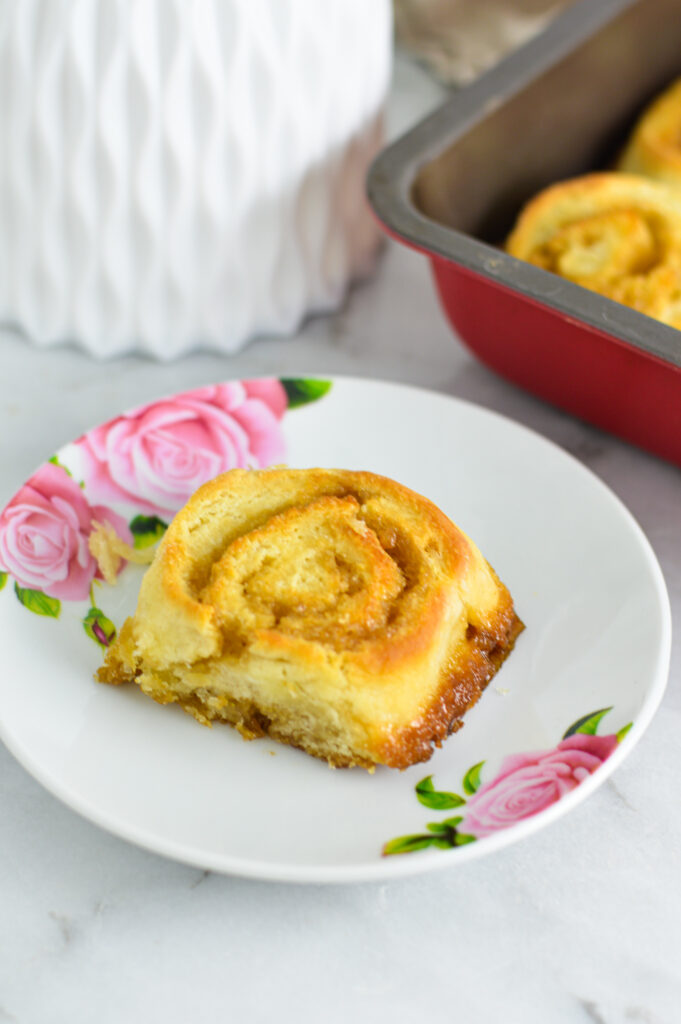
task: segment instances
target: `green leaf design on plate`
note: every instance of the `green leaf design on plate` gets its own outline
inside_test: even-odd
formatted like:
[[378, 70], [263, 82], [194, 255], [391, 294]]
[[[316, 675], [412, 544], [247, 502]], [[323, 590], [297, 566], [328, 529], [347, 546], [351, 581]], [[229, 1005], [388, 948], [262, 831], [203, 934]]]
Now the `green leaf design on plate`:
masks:
[[384, 856], [389, 855], [415, 852], [428, 847], [434, 847], [440, 849], [451, 849], [458, 845], [461, 845], [473, 841], [476, 837], [458, 833], [457, 826], [464, 820], [460, 815], [437, 822], [427, 823], [426, 828], [430, 831], [426, 834], [413, 834], [398, 837], [387, 842], [384, 846], [382, 851]]
[[431, 845], [439, 849], [452, 849], [452, 841], [448, 838], [434, 836], [433, 840]]
[[72, 472], [62, 463], [59, 460], [58, 455], [54, 455], [47, 461], [61, 468], [66, 472], [69, 477], [73, 476]]
[[481, 783], [480, 774], [485, 761], [481, 761], [469, 769], [465, 775], [462, 783], [465, 793], [470, 796], [474, 794], [478, 789]]
[[1, 591], [4, 587], [7, 581], [7, 573], [5, 572], [0, 571], [0, 589]]
[[616, 734], [616, 736], [618, 743], [621, 742], [630, 730], [632, 728], [633, 722], [630, 722], [620, 729]]
[[430, 834], [414, 834], [397, 837], [385, 843], [382, 852], [383, 856], [409, 853], [432, 846], [442, 847], [443, 841], [448, 848], [450, 844], [438, 836]]
[[115, 638], [116, 634], [116, 629], [113, 623], [104, 614], [101, 610], [93, 606], [89, 610], [83, 620], [83, 626], [87, 635], [99, 645], [102, 647], [108, 647]]
[[440, 822], [428, 823], [426, 827], [432, 832], [438, 834], [448, 834], [450, 831], [455, 829], [462, 822], [463, 817], [459, 816], [446, 819]]
[[591, 735], [596, 735], [599, 724], [602, 719], [608, 712], [612, 710], [612, 706], [591, 713], [573, 723], [564, 734], [562, 738], [565, 739], [577, 733]]
[[456, 828], [460, 824], [463, 819], [463, 816], [457, 816], [444, 819], [441, 823], [449, 828]]
[[163, 535], [167, 528], [167, 524], [157, 516], [150, 516], [138, 515], [131, 520], [129, 525], [134, 539], [134, 547], [137, 549], [142, 549], [154, 545]]
[[306, 378], [281, 378], [280, 381], [286, 392], [289, 410], [318, 400], [329, 392], [332, 385], [332, 381]]
[[60, 601], [37, 590], [21, 588], [16, 582], [14, 588], [16, 596], [19, 600], [27, 609], [36, 614], [56, 618], [59, 616], [61, 605]]
[[431, 774], [420, 781], [415, 787], [416, 794], [418, 799], [421, 804], [431, 809], [438, 810], [446, 810], [455, 808], [463, 805], [466, 801], [456, 793], [443, 791], [435, 791]]

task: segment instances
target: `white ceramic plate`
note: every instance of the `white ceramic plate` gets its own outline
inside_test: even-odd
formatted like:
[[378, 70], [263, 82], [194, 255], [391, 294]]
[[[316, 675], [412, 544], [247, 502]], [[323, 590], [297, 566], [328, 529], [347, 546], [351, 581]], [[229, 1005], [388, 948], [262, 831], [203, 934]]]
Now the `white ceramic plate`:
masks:
[[[340, 378], [327, 391], [315, 381], [263, 381], [208, 388], [132, 411], [57, 452], [57, 465], [43, 465], [0, 516], [0, 583], [0, 629], [4, 668], [0, 681], [1, 737], [21, 763], [58, 798], [102, 827], [141, 846], [204, 868], [259, 878], [317, 882], [388, 878], [458, 863], [493, 851], [547, 824], [587, 797], [631, 750], [651, 719], [666, 684], [670, 650], [670, 612], [663, 578], [649, 544], [630, 514], [597, 478], [557, 447], [513, 422], [464, 402], [403, 386]], [[138, 545], [147, 542], [202, 479], [232, 465], [285, 460], [291, 465], [360, 468], [388, 475], [429, 497], [469, 533], [509, 587], [526, 628], [513, 653], [458, 732], [425, 764], [398, 771], [330, 770], [324, 763], [265, 739], [247, 743], [230, 727], [203, 728], [176, 707], [156, 705], [134, 687], [111, 688], [92, 681], [108, 636], [134, 608], [142, 569], [128, 564], [114, 588], [95, 580], [86, 545], [90, 519], [115, 514], [119, 530], [132, 520]]]

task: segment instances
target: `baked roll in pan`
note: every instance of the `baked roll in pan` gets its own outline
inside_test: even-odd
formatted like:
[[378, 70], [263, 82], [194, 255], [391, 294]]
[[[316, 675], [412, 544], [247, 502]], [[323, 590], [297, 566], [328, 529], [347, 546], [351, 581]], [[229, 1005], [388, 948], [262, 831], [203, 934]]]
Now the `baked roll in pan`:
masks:
[[675, 327], [681, 327], [681, 195], [668, 186], [638, 176], [613, 172], [592, 174], [553, 185], [531, 200], [522, 211], [507, 243], [507, 252], [515, 256]]
[[639, 119], [618, 164], [619, 171], [651, 177], [681, 190], [681, 80], [680, 78], [652, 102]]

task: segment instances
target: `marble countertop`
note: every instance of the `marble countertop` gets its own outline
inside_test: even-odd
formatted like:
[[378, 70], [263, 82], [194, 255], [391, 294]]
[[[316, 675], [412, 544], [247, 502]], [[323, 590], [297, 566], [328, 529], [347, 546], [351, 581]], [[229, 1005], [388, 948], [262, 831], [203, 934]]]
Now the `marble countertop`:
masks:
[[[552, 826], [498, 854], [449, 869], [387, 884], [324, 887], [259, 883], [199, 871], [143, 851], [98, 829], [51, 797], [0, 746], [0, 1020], [20, 1024], [116, 1024], [120, 1022], [307, 1021], [346, 1022], [350, 1020], [547, 1024], [676, 1024], [681, 1018], [681, 825], [676, 784], [681, 775], [681, 651], [676, 638], [667, 694], [647, 733], [624, 764], [589, 800]], [[372, 281], [354, 289], [338, 314], [311, 319], [293, 339], [258, 341], [230, 359], [201, 353], [164, 366], [136, 357], [100, 364], [73, 349], [39, 351], [11, 332], [0, 333], [1, 505], [48, 452], [120, 410], [155, 397], [229, 376], [347, 374], [409, 382], [460, 396], [501, 412], [555, 441], [592, 469], [624, 501], [647, 533], [664, 570], [675, 619], [681, 611], [681, 475], [674, 468], [533, 399], [486, 371], [458, 344], [438, 309], [425, 259], [391, 242]], [[400, 59], [391, 96], [389, 128], [393, 136], [438, 102], [443, 93], [424, 73]]]

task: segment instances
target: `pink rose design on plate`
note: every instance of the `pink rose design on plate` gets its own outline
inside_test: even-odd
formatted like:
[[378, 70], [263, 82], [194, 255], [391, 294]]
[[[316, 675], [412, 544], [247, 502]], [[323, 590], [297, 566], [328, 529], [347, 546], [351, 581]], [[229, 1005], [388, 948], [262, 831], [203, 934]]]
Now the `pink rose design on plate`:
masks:
[[468, 800], [463, 828], [477, 837], [485, 836], [539, 813], [576, 787], [600, 767], [616, 747], [618, 741], [616, 735], [596, 736], [576, 733], [561, 741], [555, 749], [534, 753], [512, 755], [506, 758], [497, 777], [482, 787]]
[[98, 500], [130, 502], [138, 511], [169, 517], [179, 510], [198, 487], [220, 473], [233, 468], [263, 467], [283, 460], [286, 449], [280, 421], [287, 407], [287, 392], [277, 379], [264, 379], [229, 383], [201, 388], [141, 407], [91, 431], [77, 442], [84, 457], [84, 472], [87, 488]]
[[482, 839], [539, 813], [558, 801], [600, 768], [631, 728], [631, 721], [614, 734], [598, 736], [596, 732], [603, 717], [614, 709], [606, 707], [582, 717], [571, 725], [554, 749], [512, 755], [505, 758], [497, 775], [489, 782], [481, 785], [481, 772], [486, 762], [481, 761], [471, 767], [464, 775], [460, 793], [435, 788], [432, 775], [422, 779], [415, 787], [416, 796], [422, 805], [434, 811], [446, 811], [448, 816], [426, 824], [427, 831], [398, 836], [384, 844], [383, 855], [405, 854], [428, 848], [452, 849]]
[[76, 601], [87, 598], [92, 578], [100, 577], [96, 561], [89, 551], [88, 542], [93, 520], [109, 523], [123, 540], [132, 544], [132, 536], [125, 521], [107, 507], [90, 505], [81, 489], [62, 467], [48, 462], [20, 489], [0, 515], [0, 568], [12, 575], [20, 587], [37, 590], [53, 598]]

